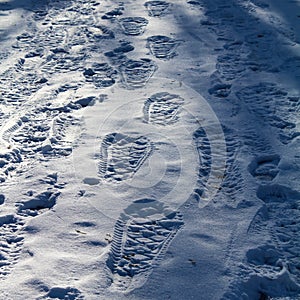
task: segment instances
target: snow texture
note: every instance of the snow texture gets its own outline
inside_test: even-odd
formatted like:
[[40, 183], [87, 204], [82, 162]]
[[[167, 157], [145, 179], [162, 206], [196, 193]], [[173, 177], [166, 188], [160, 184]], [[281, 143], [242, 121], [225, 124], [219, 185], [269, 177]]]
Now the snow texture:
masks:
[[300, 0], [176, 0], [172, 1], [56, 0], [0, 0], [0, 299], [10, 300], [29, 299], [78, 299], [144, 300], [148, 299], [293, 300], [300, 299], [300, 122]]

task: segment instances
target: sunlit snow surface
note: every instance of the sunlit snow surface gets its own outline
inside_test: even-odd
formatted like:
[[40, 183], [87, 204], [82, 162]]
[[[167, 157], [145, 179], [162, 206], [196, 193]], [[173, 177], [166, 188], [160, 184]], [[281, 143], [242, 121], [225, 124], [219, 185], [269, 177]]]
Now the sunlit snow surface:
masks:
[[296, 0], [281, 0], [113, 1], [58, 1], [0, 0], [0, 299], [234, 299], [300, 299], [300, 214], [299, 157], [300, 63], [300, 2]]

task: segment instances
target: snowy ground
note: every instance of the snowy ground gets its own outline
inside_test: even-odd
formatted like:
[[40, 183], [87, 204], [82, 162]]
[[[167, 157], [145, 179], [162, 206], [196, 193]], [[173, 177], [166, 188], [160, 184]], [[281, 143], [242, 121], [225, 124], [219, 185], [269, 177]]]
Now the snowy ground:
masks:
[[300, 153], [300, 0], [222, 0], [126, 1], [0, 0], [0, 277], [0, 299], [10, 300], [33, 299], [187, 299], [258, 300], [300, 299]]

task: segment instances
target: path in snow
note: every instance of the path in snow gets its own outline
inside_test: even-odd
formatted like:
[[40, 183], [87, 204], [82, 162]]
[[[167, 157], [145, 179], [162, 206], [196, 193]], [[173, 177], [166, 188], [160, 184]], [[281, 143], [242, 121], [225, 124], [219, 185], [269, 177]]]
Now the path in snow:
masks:
[[[198, 296], [193, 283], [203, 290], [200, 299], [275, 299], [279, 297], [298, 297], [300, 289], [299, 254], [299, 187], [293, 183], [299, 171], [299, 85], [299, 35], [276, 10], [276, 3], [271, 1], [216, 0], [212, 1], [130, 1], [122, 3], [111, 1], [53, 1], [39, 1], [33, 8], [24, 0], [22, 11], [15, 1], [0, 4], [0, 9], [6, 18], [11, 9], [22, 20], [23, 28], [13, 32], [11, 27], [4, 29], [5, 42], [1, 48], [0, 101], [0, 180], [2, 187], [0, 201], [0, 276], [4, 286], [25, 268], [35, 269], [31, 225], [48, 219], [55, 233], [58, 229], [50, 214], [58, 218], [57, 210], [64, 211], [66, 219], [72, 218], [63, 208], [74, 205], [70, 198], [77, 199], [84, 220], [89, 218], [85, 204], [99, 213], [103, 227], [112, 229], [104, 241], [93, 243], [99, 246], [99, 264], [95, 271], [103, 280], [97, 292], [110, 299], [140, 299], [166, 297], [174, 299]], [[69, 280], [55, 284], [48, 278], [40, 278], [38, 283], [33, 277], [22, 284], [39, 299], [83, 299], [85, 291], [87, 299], [98, 299], [95, 290], [89, 290], [85, 281]], [[47, 174], [36, 191], [26, 190], [36, 179], [28, 175], [38, 164]], [[58, 178], [71, 176], [72, 170], [63, 171], [63, 165], [72, 162], [76, 176], [59, 185]], [[181, 285], [169, 284], [180, 274], [192, 272], [195, 278], [181, 276]], [[198, 269], [198, 260], [202, 262], [200, 267], [211, 273], [207, 278]], [[49, 265], [54, 266], [61, 257], [49, 257]], [[1, 293], [7, 300], [11, 291], [8, 285]], [[222, 278], [214, 289], [210, 279]], [[68, 237], [61, 234], [63, 242], [73, 244]], [[210, 262], [209, 252], [215, 253], [214, 261]], [[14, 184], [18, 191], [10, 192]], [[87, 234], [77, 228], [77, 234]], [[288, 5], [299, 5], [290, 0]], [[66, 266], [65, 273], [73, 268]], [[86, 230], [92, 226], [81, 226]]]

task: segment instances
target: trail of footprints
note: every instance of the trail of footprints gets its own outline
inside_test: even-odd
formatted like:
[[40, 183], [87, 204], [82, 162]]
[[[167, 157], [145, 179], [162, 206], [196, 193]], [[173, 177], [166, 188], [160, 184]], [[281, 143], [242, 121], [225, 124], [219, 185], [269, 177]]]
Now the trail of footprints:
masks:
[[258, 294], [254, 297], [264, 297], [268, 299], [272, 297], [286, 297], [290, 299], [296, 299], [299, 294], [300, 275], [299, 260], [300, 241], [298, 235], [300, 223], [299, 222], [299, 215], [300, 193], [283, 185], [273, 183], [279, 171], [278, 167], [281, 157], [275, 153], [271, 153], [256, 157], [249, 165], [248, 171], [260, 185], [257, 190], [257, 195], [258, 199], [262, 200], [263, 206], [257, 213], [251, 223], [248, 229], [248, 233], [259, 238], [261, 244], [254, 248], [248, 250], [244, 259], [243, 265], [239, 267], [239, 278], [232, 282], [222, 299], [241, 299], [245, 287], [254, 283], [260, 288], [258, 288]]
[[[274, 282], [274, 286], [282, 283], [281, 273], [284, 267], [288, 270], [291, 290], [287, 290], [282, 286], [282, 296], [294, 296], [293, 289], [297, 290], [294, 282], [299, 282], [299, 265], [297, 261], [299, 250], [298, 240], [293, 239], [290, 232], [298, 232], [299, 194], [284, 186], [270, 184], [276, 177], [278, 173], [277, 167], [280, 160], [279, 155], [271, 154], [257, 158], [249, 166], [249, 171], [251, 175], [263, 184], [258, 190], [257, 195], [265, 204], [266, 214], [261, 211], [254, 220], [249, 230], [255, 232], [258, 227], [257, 234], [263, 234], [267, 230], [274, 243], [248, 250], [246, 258], [247, 264], [243, 273], [244, 283], [235, 283], [231, 288], [235, 293], [228, 292], [224, 293], [224, 299], [239, 299], [243, 291], [243, 285], [254, 280], [253, 271], [258, 276], [267, 274]], [[110, 254], [107, 264], [114, 276], [112, 287], [124, 291], [128, 291], [141, 285], [141, 273], [146, 277], [150, 273], [153, 263], [158, 256], [155, 252], [156, 248], [150, 249], [150, 259], [145, 258], [150, 243], [148, 221], [136, 222], [135, 217], [140, 221], [138, 208], [129, 206], [120, 217], [115, 226], [115, 231]], [[232, 84], [237, 79], [243, 76], [248, 69], [255, 71], [272, 71], [272, 67], [268, 63], [268, 58], [270, 54], [270, 35], [273, 33], [264, 32], [260, 34], [254, 33], [246, 37], [245, 42], [234, 41], [225, 43], [223, 54], [219, 55], [216, 66], [216, 72], [212, 78], [213, 87], [208, 92], [217, 97], [225, 98], [230, 95]], [[288, 144], [299, 135], [296, 129], [297, 120], [290, 119], [290, 111], [299, 111], [299, 95], [291, 95], [273, 83], [264, 82], [244, 88], [236, 93], [237, 98], [245, 102], [251, 112], [261, 116], [262, 120], [278, 131], [280, 141], [284, 144]], [[170, 125], [176, 122], [183, 100], [179, 96], [163, 92], [151, 96], [144, 104], [144, 121], [160, 126]], [[127, 88], [138, 88], [146, 84], [154, 72], [154, 68], [149, 59], [140, 61], [125, 61], [120, 69], [123, 82]], [[235, 159], [236, 142], [232, 139], [227, 141], [227, 149], [230, 154], [227, 164], [227, 170], [222, 188], [230, 198], [235, 199], [245, 186]], [[199, 153], [200, 161], [199, 177], [200, 185], [204, 187], [210, 170], [210, 145], [204, 131], [200, 128], [194, 135], [194, 141]], [[152, 55], [159, 59], [168, 59], [174, 57], [178, 41], [168, 37], [158, 35], [147, 38], [147, 45]], [[163, 16], [168, 10], [170, 5], [163, 1], [150, 1], [145, 3], [149, 16], [154, 17]], [[122, 26], [125, 34], [130, 35], [139, 35], [144, 32], [147, 22], [123, 18], [128, 24]], [[246, 30], [248, 24], [244, 23], [242, 19], [235, 20], [227, 11], [224, 5], [225, 11], [218, 11], [224, 24], [239, 22], [240, 30]], [[252, 147], [262, 152], [270, 150], [270, 146], [259, 141]], [[217, 32], [220, 38], [226, 38], [226, 30]], [[250, 53], [243, 52], [244, 43], [251, 48]], [[268, 297], [274, 295], [261, 291], [259, 297]], [[179, 225], [175, 226], [174, 235], [183, 224], [180, 219]], [[124, 153], [116, 159], [116, 164], [120, 164], [118, 159], [124, 160]], [[107, 165], [107, 161], [101, 165], [106, 172]], [[255, 133], [248, 131], [251, 140]], [[214, 26], [214, 22], [207, 22], [207, 26]], [[242, 50], [238, 54], [232, 52], [238, 49]], [[169, 242], [162, 240], [162, 247]], [[246, 56], [249, 64], [243, 64]], [[198, 192], [200, 196], [202, 192], [200, 188]], [[143, 199], [141, 203], [150, 201]], [[134, 217], [132, 211], [138, 214]], [[109, 147], [116, 147], [110, 143]], [[177, 216], [178, 212], [171, 212]], [[275, 49], [274, 56], [278, 54]], [[135, 206], [140, 202], [136, 201]], [[156, 223], [160, 221], [156, 218]]]
[[[86, 10], [93, 11], [94, 5], [81, 3], [82, 7], [78, 9], [76, 2], [72, 2], [67, 5], [51, 2], [52, 3], [34, 12], [33, 20], [37, 21], [37, 25], [33, 27], [34, 22], [28, 22], [28, 28], [16, 38], [16, 42], [13, 46], [14, 51], [18, 52], [25, 51], [24, 59], [20, 59], [15, 65], [1, 74], [1, 104], [5, 107], [20, 107], [23, 103], [26, 107], [28, 101], [41, 89], [47, 85], [49, 79], [53, 76], [71, 71], [83, 72], [83, 61], [87, 59], [86, 54], [75, 51], [71, 48], [76, 45], [76, 42], [69, 44], [69, 33], [73, 31], [69, 27], [77, 24], [66, 24], [69, 26], [62, 26], [58, 24], [49, 24], [53, 17], [61, 15], [61, 9], [67, 8], [73, 19], [69, 22], [78, 20], [78, 26], [89, 25], [87, 21], [78, 18], [78, 14], [82, 16]], [[49, 103], [44, 102], [46, 106], [29, 111], [18, 119], [15, 124], [3, 133], [2, 139], [8, 143], [11, 150], [2, 155], [2, 161], [0, 165], [2, 182], [17, 169], [17, 165], [29, 158], [33, 158], [38, 153], [44, 156], [51, 156], [56, 158], [68, 155], [72, 152], [72, 142], [74, 138], [74, 130], [70, 127], [78, 127], [81, 122], [72, 116], [72, 110], [79, 109], [73, 106], [61, 108], [66, 111], [48, 109]], [[85, 37], [84, 42], [95, 42], [99, 35], [91, 33], [84, 26]], [[9, 122], [11, 115], [4, 113], [1, 117], [1, 126]], [[98, 30], [102, 30], [102, 35], [112, 35], [100, 25]]]
[[[283, 32], [286, 32], [286, 28], [281, 20], [273, 20], [274, 16], [269, 16], [271, 23], [278, 25], [274, 28], [267, 29], [263, 25], [261, 30], [253, 29], [249, 34], [249, 26], [258, 22], [255, 17], [245, 18], [246, 22], [243, 22], [236, 17], [241, 13], [240, 7], [235, 8], [229, 1], [228, 5], [224, 5], [224, 9], [216, 10], [212, 7], [206, 11], [207, 22], [204, 25], [208, 27], [222, 39], [226, 42], [223, 47], [223, 51], [217, 56], [216, 71], [211, 78], [211, 87], [208, 92], [215, 97], [224, 98], [231, 96], [231, 91], [234, 83], [242, 77], [253, 75], [251, 72], [264, 72], [277, 73], [278, 69], [290, 71], [292, 65], [297, 64], [297, 60], [294, 56], [283, 61], [279, 48], [274, 43], [274, 36], [278, 35], [283, 42]], [[271, 82], [262, 82], [256, 84], [250, 85], [240, 89], [236, 92], [236, 97], [247, 105], [250, 112], [261, 117], [262, 121], [275, 129], [281, 142], [286, 145], [289, 144], [299, 136], [299, 130], [297, 127], [297, 113], [299, 112], [300, 98], [299, 93], [293, 92], [288, 92], [283, 88]], [[247, 9], [252, 9], [254, 13], [259, 5], [249, 2], [248, 4], [240, 2], [241, 6], [250, 5]], [[293, 43], [295, 39], [292, 34], [285, 38]], [[240, 33], [246, 34], [244, 41], [237, 37]], [[278, 57], [278, 64], [274, 65], [274, 57]], [[226, 31], [224, 31], [218, 28], [221, 23]], [[198, 5], [202, 5], [200, 0]], [[291, 114], [294, 110], [295, 114]]]
[[[264, 265], [269, 265], [278, 266], [282, 268], [286, 268], [291, 278], [290, 280], [300, 284], [300, 273], [298, 257], [300, 246], [300, 241], [296, 234], [299, 232], [299, 215], [300, 193], [293, 190], [285, 186], [273, 183], [272, 182], [276, 177], [278, 173], [278, 165], [281, 159], [279, 155], [273, 154], [255, 158], [249, 166], [249, 171], [261, 184], [258, 188], [257, 193], [257, 197], [263, 201], [263, 207], [258, 213], [250, 226], [249, 230], [258, 235], [266, 234], [270, 236], [272, 244], [265, 247], [275, 247], [278, 254], [273, 259], [273, 264], [268, 261], [263, 262]], [[278, 263], [282, 260], [282, 264]], [[288, 295], [288, 291], [284, 291]]]
[[[12, 84], [8, 87], [4, 82], [3, 103], [16, 106], [23, 102], [45, 85], [50, 78], [70, 71], [81, 73], [82, 81], [75, 89], [81, 84], [92, 84], [99, 89], [111, 87], [120, 79], [126, 89], [136, 89], [145, 86], [157, 69], [157, 65], [153, 60], [144, 58], [133, 60], [127, 58], [125, 53], [135, 50], [132, 45], [125, 43], [105, 54], [109, 62], [93, 63], [87, 67], [86, 61], [91, 61], [91, 53], [98, 53], [103, 41], [115, 39], [115, 33], [102, 24], [95, 25], [95, 8], [99, 4], [95, 1], [70, 1], [53, 1], [45, 8], [34, 12], [33, 19], [48, 27], [43, 30], [30, 30], [18, 36], [14, 47], [15, 51], [26, 51], [25, 60], [21, 60], [14, 69], [0, 76]], [[156, 199], [139, 199], [125, 209], [116, 223], [107, 265], [113, 276], [112, 288], [122, 291], [128, 291], [142, 285], [163, 256], [169, 244], [183, 225], [182, 215], [178, 212], [170, 210]], [[73, 128], [80, 125], [80, 121], [73, 117], [72, 111], [79, 109], [82, 105], [70, 102], [67, 106], [56, 108], [38, 108], [28, 115], [24, 116], [9, 130], [5, 133], [4, 138], [14, 145], [16, 149], [1, 157], [0, 165], [4, 180], [24, 158], [32, 157], [37, 153], [47, 156], [58, 157], [72, 153]], [[105, 136], [102, 141], [99, 165], [99, 175], [103, 181], [113, 183], [121, 182], [132, 177], [154, 150], [152, 143], [146, 136], [138, 136], [127, 133], [113, 133]], [[3, 248], [8, 247], [8, 259], [3, 259], [3, 264], [7, 263], [11, 267], [16, 261], [22, 247], [22, 236], [21, 232], [24, 227], [24, 218], [35, 216], [54, 206], [60, 192], [53, 190], [34, 196], [28, 194], [29, 200], [18, 203], [18, 221], [11, 219], [2, 224], [1, 233], [7, 240]], [[179, 119], [184, 100], [180, 95], [162, 91], [147, 98], [143, 106], [144, 122], [158, 126], [173, 126]], [[125, 36], [131, 37], [143, 35], [149, 22], [145, 17], [122, 17], [124, 9], [121, 3], [118, 7], [104, 14], [102, 20], [117, 21]], [[174, 58], [180, 41], [170, 37], [161, 35], [147, 37], [146, 46], [155, 59], [166, 60]], [[200, 156], [199, 185], [204, 187], [210, 171], [210, 146], [204, 130], [200, 128], [194, 135], [194, 142]], [[245, 70], [237, 63], [233, 64], [239, 57], [232, 58], [228, 66], [227, 56], [219, 56], [217, 68], [222, 80], [230, 81]], [[165, 1], [149, 1], [144, 4], [150, 18], [162, 17], [170, 12], [172, 5]], [[226, 97], [231, 86], [222, 84], [211, 92]], [[263, 174], [263, 167], [251, 166], [252, 174]], [[65, 292], [58, 289], [50, 290], [47, 296], [51, 297]], [[73, 88], [69, 86], [62, 87], [58, 93]], [[34, 70], [38, 69], [39, 73], [27, 73], [30, 67]], [[235, 148], [234, 141], [228, 141], [229, 147]], [[10, 234], [21, 239], [9, 239]], [[245, 90], [240, 97], [247, 97]], [[237, 175], [233, 182], [238, 182]], [[275, 162], [271, 160], [266, 166]], [[21, 93], [16, 91], [21, 87]], [[293, 98], [292, 103], [298, 102]], [[71, 134], [67, 132], [71, 128]], [[238, 170], [232, 173], [238, 174]]]
[[[183, 224], [182, 217], [179, 212], [170, 210], [157, 200], [144, 198], [135, 201], [123, 211], [116, 223], [107, 265], [112, 275], [112, 282], [111, 289], [126, 292], [130, 291], [143, 285], [166, 251], [167, 247]], [[148, 137], [134, 134], [117, 132], [106, 135], [103, 139], [100, 148], [99, 169], [99, 175], [103, 182], [115, 184], [131, 178], [154, 151], [154, 146]], [[126, 44], [120, 49], [116, 49], [106, 54], [113, 65], [119, 66], [119, 71], [123, 85], [128, 89], [136, 89], [145, 86], [157, 69], [157, 65], [153, 60], [144, 58], [137, 60], [126, 59], [125, 52], [135, 50], [130, 44]], [[163, 91], [152, 95], [145, 101], [143, 109], [144, 122], [158, 126], [169, 126], [175, 124], [179, 119], [184, 100], [181, 96]], [[158, 35], [147, 38], [147, 46], [154, 57], [160, 59], [169, 59], [174, 57], [179, 41], [166, 36]], [[124, 34], [130, 36], [138, 36], [144, 33], [149, 21], [143, 17], [124, 17], [117, 20]], [[171, 5], [164, 1], [149, 1], [144, 4], [150, 17], [160, 17], [166, 14]], [[123, 13], [119, 10], [110, 13], [116, 18]], [[93, 76], [94, 71], [88, 70], [86, 77]]]
[[276, 184], [266, 184], [258, 188], [257, 195], [264, 203], [262, 209], [258, 211], [248, 230], [249, 234], [253, 235], [264, 241], [261, 245], [248, 250], [242, 266], [240, 265], [239, 278], [234, 281], [229, 288], [222, 299], [240, 299], [244, 290], [254, 283], [258, 288], [259, 293], [256, 297], [264, 297], [267, 299], [273, 297], [286, 297], [289, 299], [297, 299], [299, 292], [300, 275], [299, 266], [299, 259], [300, 241], [298, 237], [299, 227], [299, 204], [300, 194], [288, 187]]
[[[240, 78], [259, 76], [259, 72], [274, 73], [281, 71], [285, 71], [299, 77], [295, 67], [299, 61], [295, 56], [283, 60], [278, 45], [274, 43], [274, 35], [283, 44], [292, 45], [296, 43], [295, 34], [290, 30], [279, 20], [270, 20], [276, 27], [257, 26], [258, 18], [254, 17], [257, 9], [263, 10], [269, 6], [262, 1], [240, 1], [238, 5], [247, 6], [247, 11], [251, 10], [251, 15], [244, 17], [242, 11], [232, 0], [225, 4], [221, 0], [205, 4], [200, 1], [188, 1], [194, 7], [205, 8], [204, 13], [207, 18], [200, 23], [217, 35], [219, 40], [225, 43], [217, 58], [215, 72], [211, 77], [211, 86], [208, 91], [213, 97], [230, 99], [236, 97], [238, 102], [243, 101], [252, 116], [258, 117], [263, 127], [267, 125], [283, 145], [288, 146], [299, 137], [298, 118], [300, 101], [299, 93], [289, 91], [275, 83], [262, 80], [257, 84], [253, 84], [240, 88]], [[230, 265], [230, 272], [234, 272], [233, 281], [221, 299], [228, 300], [247, 298], [260, 299], [298, 299], [299, 295], [299, 202], [300, 194], [286, 186], [274, 183], [277, 178], [281, 157], [273, 152], [271, 145], [263, 134], [259, 133], [256, 128], [247, 127], [242, 136], [242, 142], [249, 152], [255, 157], [248, 167], [249, 172], [260, 186], [257, 191], [257, 197], [262, 200], [263, 206], [256, 215], [248, 230], [249, 237], [254, 236], [263, 243], [249, 250], [235, 274], [234, 266]], [[243, 183], [234, 156], [230, 156], [222, 188], [231, 198], [240, 198], [239, 193], [244, 190]], [[196, 142], [200, 157], [209, 158], [209, 145], [205, 140], [205, 134], [198, 129], [194, 138]], [[209, 164], [200, 170], [200, 180], [205, 181]], [[239, 148], [232, 141], [227, 141], [227, 147]], [[245, 295], [245, 289], [254, 292], [250, 295]], [[230, 92], [235, 89], [235, 96]], [[239, 38], [245, 36], [244, 41]], [[273, 58], [278, 58], [276, 63]], [[201, 195], [201, 189], [197, 192]]]
[[[17, 41], [13, 48], [16, 51], [27, 51], [24, 59], [20, 59], [13, 67], [1, 74], [1, 106], [6, 107], [16, 107], [17, 109], [46, 84], [47, 80], [44, 75], [55, 74], [73, 69], [75, 71], [80, 64], [82, 57], [74, 56], [59, 49], [66, 39], [66, 31], [61, 27], [49, 27], [44, 31], [32, 32], [26, 32], [17, 37]], [[18, 166], [29, 153], [39, 151], [49, 132], [52, 131], [50, 139], [61, 146], [65, 139], [65, 129], [75, 124], [70, 115], [59, 116], [52, 112], [54, 117], [52, 127], [46, 122], [49, 118], [50, 110], [46, 113], [37, 109], [30, 115], [25, 115], [13, 126], [3, 134], [3, 139], [13, 144], [17, 148], [9, 150], [5, 153], [0, 155], [0, 181], [2, 182], [13, 172], [17, 172]], [[43, 213], [54, 206], [59, 193], [57, 189], [46, 189], [48, 190], [36, 195], [30, 190], [17, 205], [17, 215], [0, 215], [0, 280], [6, 279], [20, 258], [24, 240], [24, 230], [26, 230], [26, 220], [30, 217]], [[42, 21], [47, 18], [47, 11], [36, 11], [33, 19]], [[63, 295], [53, 288], [48, 294], [50, 298]], [[45, 58], [47, 63], [43, 63], [45, 48], [51, 48], [52, 53]], [[1, 125], [3, 125], [8, 117], [6, 113], [1, 111]], [[75, 300], [73, 291], [66, 290], [65, 295]], [[1, 193], [0, 206], [5, 204], [5, 197]], [[39, 48], [40, 43], [48, 46]], [[52, 181], [56, 179], [52, 176]]]
[[[167, 247], [177, 232], [184, 224], [180, 212], [172, 211], [159, 219], [156, 214], [157, 208], [153, 209], [152, 205], [159, 206], [163, 205], [154, 199], [143, 199], [136, 201], [124, 211], [116, 222], [115, 229], [107, 265], [113, 275], [111, 288], [124, 292], [128, 292], [143, 285], [145, 281], [164, 253]], [[122, 181], [129, 177], [127, 173], [129, 171], [130, 177], [137, 170], [136, 166], [140, 166], [146, 156], [145, 151], [145, 144], [133, 163], [133, 167], [128, 165], [131, 157], [129, 149], [136, 148], [127, 141], [136, 139], [136, 137], [115, 133], [105, 137], [101, 145], [101, 151], [99, 167], [99, 173], [103, 180], [114, 181]], [[151, 96], [145, 101], [143, 109], [144, 122], [158, 126], [168, 126], [176, 124], [179, 119], [184, 100], [181, 96], [167, 92], [159, 92]], [[127, 88], [138, 88], [144, 86], [157, 68], [150, 59], [142, 59], [138, 61], [129, 61], [125, 60], [120, 69], [123, 82]], [[194, 143], [200, 159], [198, 188], [195, 192], [201, 197], [211, 170], [211, 155], [210, 142], [203, 128], [199, 128], [194, 134]], [[227, 162], [227, 171], [222, 188], [235, 204], [239, 193], [243, 190], [244, 184], [239, 168], [235, 163], [235, 150], [238, 146], [233, 138], [227, 141], [228, 151], [230, 155]], [[181, 42], [167, 36], [155, 35], [147, 39], [147, 46], [153, 56], [158, 59], [165, 60], [173, 58], [176, 54], [176, 49]], [[150, 1], [145, 3], [149, 16], [158, 18], [168, 12], [170, 4], [163, 1]], [[123, 30], [126, 35], [139, 35], [143, 33], [147, 24], [141, 19], [135, 21], [131, 18], [124, 18], [120, 21], [128, 21], [128, 29], [123, 24]], [[230, 81], [238, 69], [241, 74], [243, 70], [237, 64], [232, 70], [227, 71], [225, 65], [220, 70]], [[152, 219], [150, 212], [146, 219], [139, 207], [144, 203], [153, 215]], [[121, 60], [125, 58], [110, 52], [109, 56]], [[230, 85], [221, 86], [219, 93], [223, 93], [222, 89], [227, 89]], [[115, 179], [117, 173], [119, 177]]]
[[[18, 107], [24, 104], [53, 78], [69, 72], [81, 73], [82, 82], [63, 85], [40, 104], [28, 111], [3, 133], [2, 139], [13, 149], [0, 157], [1, 181], [14, 174], [22, 162], [31, 159], [52, 157], [56, 159], [71, 154], [75, 131], [81, 122], [73, 116], [72, 112], [95, 100], [79, 99], [60, 106], [55, 105], [55, 97], [67, 91], [74, 91], [83, 84], [91, 84], [98, 89], [108, 88], [114, 85], [120, 78], [125, 88], [134, 89], [144, 87], [158, 68], [153, 60], [144, 58], [131, 60], [126, 57], [126, 53], [135, 50], [131, 44], [124, 41], [120, 46], [104, 54], [110, 62], [85, 63], [92, 60], [92, 54], [100, 52], [103, 41], [115, 39], [115, 34], [105, 25], [99, 24], [95, 25], [95, 8], [99, 4], [95, 1], [69, 2], [53, 1], [42, 8], [33, 11], [32, 19], [37, 22], [38, 26], [29, 25], [25, 32], [17, 37], [13, 49], [17, 52], [25, 51], [24, 59], [20, 59], [14, 67], [1, 74], [1, 104]], [[150, 199], [142, 199], [125, 209], [117, 222], [108, 264], [114, 278], [113, 286], [123, 291], [140, 284], [134, 278], [147, 277], [166, 251], [167, 247], [183, 224], [182, 217], [178, 212], [169, 210], [160, 202]], [[153, 151], [153, 144], [147, 137], [118, 133], [106, 135], [102, 141], [98, 175], [105, 181], [114, 183], [126, 180], [133, 176]], [[37, 195], [30, 191], [25, 195], [23, 200], [16, 203], [18, 214], [1, 222], [0, 233], [3, 238], [1, 246], [1, 276], [5, 278], [18, 260], [22, 249], [26, 220], [53, 208], [60, 193], [57, 189], [49, 189]], [[144, 104], [144, 121], [159, 126], [166, 126], [174, 124], [178, 121], [184, 100], [179, 95], [163, 92], [152, 95]], [[114, 20], [118, 18], [119, 25], [125, 36], [138, 36], [144, 33], [149, 22], [145, 17], [127, 17], [119, 18], [123, 14], [124, 6], [120, 6], [104, 14], [101, 19]], [[179, 41], [166, 36], [157, 35], [147, 39], [147, 46], [154, 57], [160, 59], [169, 59], [174, 57]], [[144, 4], [150, 17], [161, 17], [168, 13], [171, 5], [164, 1], [149, 1]], [[57, 288], [49, 291], [45, 298], [64, 295], [64, 291]], [[8, 120], [11, 116], [3, 114], [3, 118]], [[5, 202], [1, 197], [0, 201]]]

